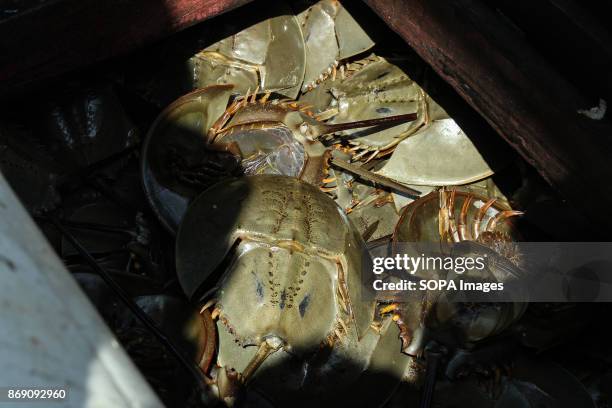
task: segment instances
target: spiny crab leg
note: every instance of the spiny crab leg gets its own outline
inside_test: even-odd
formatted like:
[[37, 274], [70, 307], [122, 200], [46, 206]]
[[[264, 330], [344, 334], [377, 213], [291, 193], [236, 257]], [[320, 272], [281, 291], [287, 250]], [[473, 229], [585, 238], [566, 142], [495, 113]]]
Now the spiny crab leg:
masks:
[[[250, 102], [252, 103], [256, 102], [257, 95], [259, 91], [259, 86], [257, 86], [257, 87], [251, 96]], [[249, 98], [248, 97], [248, 91], [247, 93], [247, 97], [245, 99]]]
[[[442, 188], [439, 192], [438, 226], [440, 238], [444, 241], [447, 240], [456, 243], [468, 240], [477, 240], [482, 232], [493, 232], [498, 224], [502, 221], [508, 218], [525, 214], [521, 211], [510, 210], [500, 211], [496, 211], [496, 215], [489, 217], [485, 227], [482, 228], [483, 221], [489, 209], [497, 202], [497, 198], [491, 198], [485, 202], [483, 198], [477, 198], [474, 195], [465, 193], [461, 194], [464, 198], [458, 218], [455, 218], [455, 211], [456, 191], [454, 187], [451, 191]], [[470, 225], [468, 222], [468, 216], [471, 206], [475, 199], [476, 199], [482, 204]]]
[[204, 309], [199, 312], [204, 329], [204, 334], [203, 349], [199, 359], [198, 365], [204, 373], [208, 373], [212, 363], [217, 347], [216, 334], [217, 336], [214, 320], [209, 309]]
[[237, 113], [240, 109], [254, 103], [258, 102], [262, 104], [266, 103], [271, 94], [271, 91], [266, 91], [258, 101], [257, 96], [260, 88], [258, 86], [252, 94], [249, 87], [245, 95], [236, 97], [233, 101], [227, 108], [223, 114], [215, 122], [208, 131], [207, 136], [207, 140], [208, 144], [213, 144], [217, 136], [225, 130], [225, 126], [229, 121], [233, 115]]
[[249, 363], [242, 373], [242, 380], [246, 383], [263, 362], [273, 353], [279, 349], [282, 344], [280, 342], [276, 343], [274, 341], [270, 341], [270, 339], [265, 339], [260, 345], [258, 350], [255, 355]]
[[458, 228], [458, 236], [460, 241], [468, 239], [467, 216], [468, 211], [471, 203], [474, 197], [470, 195], [465, 198], [460, 214]]
[[260, 99], [259, 102], [262, 104], [266, 103], [269, 98], [271, 95], [271, 91], [267, 91]]
[[480, 208], [478, 212], [474, 218], [472, 226], [472, 231], [473, 239], [477, 239], [480, 234], [480, 226], [483, 218], [488, 210], [497, 200], [496, 198], [491, 198]]
[[355, 165], [334, 157], [330, 157], [330, 164], [357, 175], [376, 184], [392, 189], [404, 194], [412, 196], [420, 196], [421, 192], [406, 186], [386, 177], [364, 169], [359, 166]]
[[391, 303], [381, 308], [379, 312], [381, 316], [382, 315], [389, 314], [389, 313], [394, 312], [400, 309], [400, 307], [398, 303]]
[[448, 222], [450, 235], [453, 242], [459, 242], [457, 226], [455, 220], [455, 208], [456, 190], [457, 189], [453, 188], [450, 194], [448, 199], [448, 203], [446, 207], [447, 211]]
[[519, 216], [524, 214], [525, 213], [521, 211], [511, 210], [505, 210], [507, 211], [502, 211], [500, 212], [494, 217], [489, 220], [486, 227], [486, 231], [493, 231], [496, 227], [499, 222], [508, 218], [515, 216]]
[[402, 351], [406, 352], [411, 343], [413, 339], [413, 336], [408, 326], [404, 321], [401, 314], [401, 308], [400, 304], [396, 303], [392, 303], [384, 307], [380, 310], [380, 315], [385, 315], [391, 313], [392, 319], [398, 326], [400, 330], [400, 334], [399, 336], [402, 342]]
[[[279, 99], [269, 102], [277, 106], [284, 107], [289, 110], [297, 111], [301, 112], [311, 119], [303, 122], [299, 127], [300, 132], [312, 140], [316, 139], [322, 136], [336, 133], [346, 130], [390, 124], [399, 124], [416, 120], [418, 115], [414, 113], [399, 115], [335, 124], [324, 123], [314, 118], [314, 114], [309, 109], [311, 106], [301, 104], [290, 99]], [[244, 96], [237, 97], [209, 129], [207, 135], [207, 142], [210, 146], [215, 143], [218, 136], [228, 130], [226, 126], [232, 117], [242, 108], [254, 103], [266, 104], [270, 96], [270, 92], [266, 92], [259, 100], [257, 98], [259, 87], [252, 93], [248, 89]], [[253, 126], [262, 126], [261, 120], [253, 123]], [[377, 155], [373, 155], [370, 160]]]
[[225, 111], [221, 117], [219, 117], [208, 131], [207, 138], [208, 144], [213, 144], [217, 135], [220, 133], [225, 125], [238, 110], [247, 104], [250, 90], [249, 88], [245, 96], [241, 96], [236, 98]]
[[362, 152], [352, 157], [352, 159], [353, 161], [357, 161], [367, 154], [368, 152], [367, 150], [363, 150]]
[[439, 192], [439, 212], [438, 210], [439, 218], [439, 226], [438, 224], [439, 232], [439, 236], [444, 239], [447, 234], [449, 226], [449, 220], [447, 208], [448, 202], [447, 195], [448, 191], [443, 188]]

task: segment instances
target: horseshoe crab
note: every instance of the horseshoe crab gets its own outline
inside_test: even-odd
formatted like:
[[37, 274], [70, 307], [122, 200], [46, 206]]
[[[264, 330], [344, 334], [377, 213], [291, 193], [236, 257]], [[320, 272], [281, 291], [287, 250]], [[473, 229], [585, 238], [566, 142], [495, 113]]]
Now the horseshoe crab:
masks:
[[[409, 137], [399, 142], [388, 160], [378, 173], [403, 183], [416, 186], [452, 186], [473, 183], [491, 176], [494, 172], [490, 166], [469, 138], [457, 124], [441, 107], [430, 100], [431, 109], [436, 113], [431, 115], [431, 122], [417, 131]], [[432, 157], [439, 157], [441, 160], [431, 160]]]
[[307, 92], [313, 89], [328, 78], [335, 78], [337, 69], [339, 69], [341, 61], [364, 52], [373, 47], [374, 43], [367, 34], [340, 3], [336, 0], [322, 0], [298, 15], [305, 41], [306, 63], [302, 92]]
[[[376, 317], [374, 299], [362, 298], [360, 269], [365, 251], [364, 243], [344, 214], [331, 199], [312, 185], [292, 177], [273, 175], [243, 177], [218, 183], [198, 197], [188, 209], [177, 236], [176, 252], [179, 281], [188, 296], [205, 304], [203, 310], [213, 310], [219, 337], [218, 353], [212, 383], [220, 398], [227, 402], [234, 401], [243, 385], [262, 394], [279, 406], [308, 406], [316, 401], [324, 406], [334, 406], [340, 403], [366, 407], [379, 406], [397, 385], [410, 359], [399, 352], [398, 329], [389, 319]], [[210, 285], [212, 279], [217, 282], [213, 289], [205, 291]], [[294, 398], [296, 390], [300, 392], [299, 401]]]
[[274, 1], [268, 6], [277, 10], [278, 15], [255, 24], [207, 47], [189, 59], [189, 68], [193, 75], [193, 89], [220, 84], [234, 84], [236, 91], [243, 94], [248, 90], [258, 87], [280, 93], [290, 98], [297, 97], [305, 72], [305, 47], [299, 21], [284, 2]]
[[419, 116], [413, 113], [366, 120], [330, 124], [322, 121], [304, 105], [287, 99], [269, 99], [272, 94], [268, 91], [260, 97], [255, 93], [237, 98], [211, 127], [208, 133], [208, 143], [217, 148], [230, 151], [240, 157], [247, 174], [282, 174], [297, 177], [319, 186], [324, 177], [326, 147], [319, 140], [322, 135], [336, 134], [347, 129], [361, 128], [415, 120]]
[[[264, 8], [254, 4], [245, 6], [233, 11], [231, 16], [221, 16], [217, 24], [197, 26], [169, 41], [159, 52], [145, 59], [133, 74], [139, 92], [148, 100], [163, 107], [185, 93], [214, 85], [233, 84], [237, 92], [243, 94], [249, 89], [261, 88], [271, 90], [290, 98], [296, 98], [300, 90], [305, 71], [305, 46], [300, 24], [292, 9], [283, 0], [269, 0]], [[269, 10], [275, 10], [271, 18]]]
[[356, 160], [364, 157], [367, 161], [387, 155], [399, 141], [409, 136], [430, 120], [425, 92], [396, 65], [390, 63], [385, 59], [373, 54], [368, 57], [346, 65], [336, 78], [331, 78], [321, 85], [317, 95], [312, 98], [306, 93], [305, 100], [324, 110], [326, 115], [331, 116], [330, 123], [345, 121], [361, 120], [365, 118], [382, 117], [416, 111], [418, 120], [409, 123], [372, 132], [364, 131], [346, 131], [342, 134], [350, 146]]
[[[143, 182], [148, 198], [159, 217], [169, 230], [175, 231], [190, 199], [210, 185], [224, 177], [242, 174], [280, 174], [297, 177], [319, 187], [325, 179], [330, 153], [320, 140], [320, 136], [351, 128], [414, 120], [417, 115], [409, 114], [331, 125], [319, 120], [305, 105], [288, 99], [271, 98], [271, 91], [260, 94], [256, 92], [237, 97], [229, 104], [233, 89], [233, 85], [216, 85], [193, 92], [180, 98], [165, 109], [151, 127], [143, 147], [142, 164]], [[400, 189], [404, 187], [381, 176], [373, 175], [378, 183], [389, 183]], [[409, 190], [413, 195], [419, 192]]]
[[[448, 191], [443, 189], [429, 194], [409, 204], [404, 210], [396, 227], [393, 237], [394, 252], [399, 250], [401, 243], [409, 242], [416, 243], [416, 251], [428, 251], [417, 248], [427, 243], [470, 243], [461, 247], [453, 253], [468, 256], [488, 254], [489, 258], [485, 271], [468, 272], [464, 276], [503, 282], [520, 277], [521, 256], [513, 242], [521, 238], [509, 219], [523, 213], [512, 209], [502, 200], [483, 196], [466, 191]], [[460, 303], [443, 299], [447, 294], [438, 292], [422, 292], [410, 303], [392, 303], [382, 309], [382, 313], [393, 313], [402, 333], [403, 349], [409, 354], [420, 354], [427, 338], [434, 332], [446, 341], [463, 344], [476, 342], [501, 332], [520, 317], [525, 310], [527, 304], [518, 302], [496, 303]], [[442, 254], [447, 249], [441, 244]]]
[[458, 242], [468, 240], [479, 240], [483, 243], [490, 241], [490, 236], [495, 235], [499, 240], [510, 241], [518, 240], [519, 236], [516, 230], [506, 219], [520, 215], [522, 212], [511, 209], [507, 202], [498, 198], [490, 198], [467, 191], [459, 191], [455, 188], [449, 191], [444, 189], [431, 193], [412, 203], [405, 209], [394, 233], [394, 242]]
[[86, 167], [117, 154], [135, 144], [136, 140], [136, 129], [126, 114], [117, 95], [110, 84], [96, 84], [83, 89], [69, 87], [64, 94], [48, 101], [39, 114], [42, 119], [43, 127], [39, 131], [47, 136], [41, 143], [50, 151], [61, 154], [62, 160], [57, 161], [58, 167], [65, 168], [69, 171]]
[[[331, 117], [327, 123], [346, 122], [413, 112], [417, 112], [417, 120], [384, 129], [345, 130], [341, 135], [353, 156], [353, 160], [362, 160], [366, 162], [391, 155], [390, 159], [378, 173], [404, 184], [434, 186], [460, 185], [470, 183], [491, 176], [493, 172], [468, 137], [438, 104], [414, 81], [399, 66], [380, 56], [373, 54], [368, 57], [346, 65], [335, 78], [330, 78], [320, 84], [318, 89], [304, 95], [300, 100], [314, 105], [320, 112], [321, 116]], [[431, 157], [457, 157], [453, 160], [431, 160]]]
[[218, 85], [197, 90], [178, 99], [163, 110], [151, 127], [143, 145], [141, 164], [141, 172], [145, 193], [154, 211], [164, 226], [171, 232], [175, 232], [191, 199], [208, 186], [213, 184], [223, 178], [236, 174], [238, 165], [232, 156], [224, 155], [206, 149], [205, 134], [212, 125], [224, 112], [232, 92], [233, 85]]

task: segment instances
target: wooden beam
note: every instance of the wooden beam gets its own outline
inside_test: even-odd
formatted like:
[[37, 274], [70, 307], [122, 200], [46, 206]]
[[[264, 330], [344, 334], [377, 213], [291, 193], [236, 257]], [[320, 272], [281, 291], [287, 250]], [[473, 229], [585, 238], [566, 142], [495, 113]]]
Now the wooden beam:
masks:
[[141, 46], [247, 3], [252, 0], [48, 0], [26, 10], [20, 10], [13, 16], [0, 20], [0, 95], [11, 90], [17, 90], [25, 84], [83, 67], [108, 58], [125, 54]]
[[591, 107], [598, 102], [587, 100], [535, 52], [520, 34], [501, 16], [477, 0], [454, 0], [442, 1], [420, 0], [363, 0], [456, 90], [512, 146], [554, 187], [575, 206], [594, 222], [612, 227], [612, 219], [609, 215], [612, 204], [612, 128], [607, 120], [593, 120], [577, 112]]

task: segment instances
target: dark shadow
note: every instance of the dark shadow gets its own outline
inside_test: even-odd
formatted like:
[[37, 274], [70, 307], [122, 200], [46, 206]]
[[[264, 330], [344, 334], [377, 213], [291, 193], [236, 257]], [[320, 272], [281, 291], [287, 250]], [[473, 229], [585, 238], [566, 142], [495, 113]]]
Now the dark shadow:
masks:
[[[2, 169], [16, 188], [25, 204], [67, 221], [66, 205], [76, 207], [88, 199], [110, 198], [116, 207], [133, 215], [138, 211], [145, 212], [160, 231], [169, 213], [174, 216], [171, 231], [176, 230], [188, 205], [215, 183], [237, 176], [235, 164], [224, 155], [206, 150], [200, 131], [170, 123], [149, 152], [131, 154], [103, 168], [90, 167], [130, 146], [138, 151], [151, 124], [163, 105], [189, 90], [185, 83], [174, 89], [161, 89], [157, 95], [143, 94], [142, 89], [152, 84], [160, 71], [172, 74], [174, 68], [164, 68], [168, 60], [186, 59], [198, 51], [226, 36], [282, 12], [263, 0], [258, 1], [200, 24], [131, 54], [43, 82], [3, 104], [2, 122], [16, 122], [27, 129], [43, 147], [40, 151], [17, 133], [9, 141], [1, 140], [19, 159], [4, 160], [4, 165], [18, 162], [23, 168]], [[527, 209], [525, 235], [531, 239], [586, 240], [599, 236], [600, 232], [592, 231], [574, 209], [560, 199], [531, 167], [523, 161], [477, 113], [362, 2], [346, 1], [344, 5], [369, 32], [378, 45], [374, 51], [385, 57], [407, 57], [400, 66], [433, 97], [465, 131], [493, 169], [499, 170], [494, 180], [515, 204], [534, 202]], [[116, 302], [115, 296], [90, 271], [81, 269], [76, 277], [144, 374], [168, 406], [184, 406], [196, 387], [185, 369], [168, 357], [166, 350]], [[157, 318], [161, 328], [188, 355], [193, 355], [193, 346], [178, 336], [201, 298], [216, 285], [231, 259], [232, 248], [202, 281], [190, 304], [176, 281], [173, 234], [161, 231], [163, 243], [154, 250], [160, 255], [161, 285], [150, 286], [142, 277], [113, 274], [148, 313]], [[371, 371], [349, 385], [341, 385], [344, 374], [359, 370], [351, 361], [344, 361], [325, 377], [318, 379], [328, 394], [311, 393], [309, 397], [297, 390], [284, 396], [282, 405], [326, 406], [325, 399], [335, 406], [369, 406], [391, 392], [398, 379], [393, 373]], [[241, 208], [241, 202], [229, 203], [220, 227], [213, 238], [206, 230], [196, 231], [186, 245], [194, 257], [182, 261], [189, 263], [193, 274], [198, 274], [206, 261], [201, 250], [223, 241]], [[147, 210], [149, 204], [142, 193], [138, 169], [125, 179], [116, 168], [135, 167], [139, 160], [146, 161], [152, 169], [144, 182], [161, 188], [149, 190], [152, 196], [163, 190], [182, 198], [181, 208], [170, 206], [163, 211]], [[282, 384], [287, 374], [300, 369], [294, 362], [288, 361], [283, 365], [262, 367], [254, 386], [269, 390], [265, 394], [272, 394], [271, 384]], [[70, 182], [56, 186], [62, 200], [40, 204], [40, 197], [29, 197], [27, 186], [55, 184], [41, 176], [56, 173], [60, 180], [71, 175]], [[585, 337], [594, 338], [600, 342], [607, 338], [603, 328], [608, 306], [586, 310], [600, 320], [587, 328], [593, 336], [573, 337], [581, 346], [573, 349], [588, 350], [592, 347]], [[110, 238], [94, 234], [81, 234], [89, 249]], [[298, 13], [311, 3], [298, 1], [293, 4]], [[581, 318], [575, 315], [558, 322], [560, 327]], [[418, 392], [411, 388], [406, 401], [416, 401]], [[62, 245], [57, 236], [49, 236], [59, 250]], [[63, 254], [66, 262], [75, 262], [74, 254]], [[154, 207], [167, 202], [167, 198], [155, 200]], [[89, 172], [97, 177], [79, 177], [81, 172]], [[563, 349], [555, 349], [558, 354], [572, 354]], [[199, 177], [183, 177], [195, 171]], [[140, 193], [130, 199], [129, 190]], [[325, 351], [320, 351], [321, 361], [325, 361]]]
[[[304, 366], [302, 361], [287, 359], [283, 364], [271, 364], [262, 366], [249, 386], [251, 390], [243, 397], [243, 407], [263, 407], [268, 406], [261, 404], [248, 404], [249, 399], [256, 399], [248, 394], [257, 393], [258, 397], [277, 405], [268, 405], [275, 406], [308, 407], [317, 406], [323, 408], [345, 406], [364, 408], [383, 406], [399, 386], [399, 379], [396, 373], [372, 369], [359, 374], [364, 369], [351, 361], [326, 360], [329, 356], [329, 350], [323, 349], [317, 353], [320, 357], [318, 362], [316, 356], [308, 366], [308, 373], [307, 380], [298, 385], [300, 376], [295, 373], [304, 373]], [[419, 391], [413, 388], [412, 393], [418, 399]]]
[[[609, 13], [610, 3], [593, 1], [570, 2], [563, 4], [558, 4], [553, 1], [514, 2], [506, 0], [496, 0], [486, 4], [505, 17], [522, 35], [532, 47], [563, 75], [565, 79], [586, 95], [593, 106], [598, 106], [600, 97], [607, 101], [612, 100], [612, 78], [609, 74], [612, 70], [612, 48], [609, 43], [612, 38], [609, 21], [605, 21]], [[570, 54], [574, 58], [566, 58]]]
[[[74, 276], [134, 362], [158, 395], [167, 406], [174, 406], [186, 404], [186, 400], [191, 397], [193, 390], [191, 379], [184, 369], [133, 315], [100, 277], [91, 271], [76, 272]], [[197, 336], [188, 337], [197, 332], [197, 314], [181, 293], [163, 293], [158, 289], [153, 293], [146, 295], [134, 295], [135, 302], [156, 322], [158, 326], [183, 353], [188, 360], [196, 361], [198, 354]], [[136, 291], [142, 292], [142, 288]], [[123, 283], [121, 279], [116, 280]]]

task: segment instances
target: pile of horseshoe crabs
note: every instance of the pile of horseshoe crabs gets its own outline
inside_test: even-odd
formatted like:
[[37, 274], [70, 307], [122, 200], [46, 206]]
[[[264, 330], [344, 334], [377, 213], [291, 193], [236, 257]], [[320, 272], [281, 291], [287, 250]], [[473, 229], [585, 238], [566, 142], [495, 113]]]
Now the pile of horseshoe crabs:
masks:
[[[401, 383], [423, 383], [423, 352], [438, 328], [453, 326], [451, 344], [469, 346], [499, 334], [519, 318], [525, 309], [521, 303], [466, 308], [448, 304], [440, 308], [434, 294], [403, 302], [364, 295], [363, 271], [370, 244], [412, 242], [471, 242], [493, 250], [521, 239], [512, 222], [521, 216], [491, 178], [495, 173], [472, 140], [408, 72], [411, 59], [396, 53], [380, 54], [378, 45], [339, 1], [323, 0], [295, 12], [274, 1], [275, 16], [231, 34], [191, 55], [173, 75], [160, 74], [156, 81], [160, 88], [175, 89], [178, 83], [189, 91], [164, 108], [146, 136], [142, 156], [142, 175], [147, 197], [164, 226], [176, 237], [176, 267], [182, 289], [199, 308], [199, 321], [197, 362], [206, 377], [211, 397], [229, 406], [309, 406], [313, 401], [327, 406], [383, 406]], [[520, 255], [499, 251], [514, 263]]]

